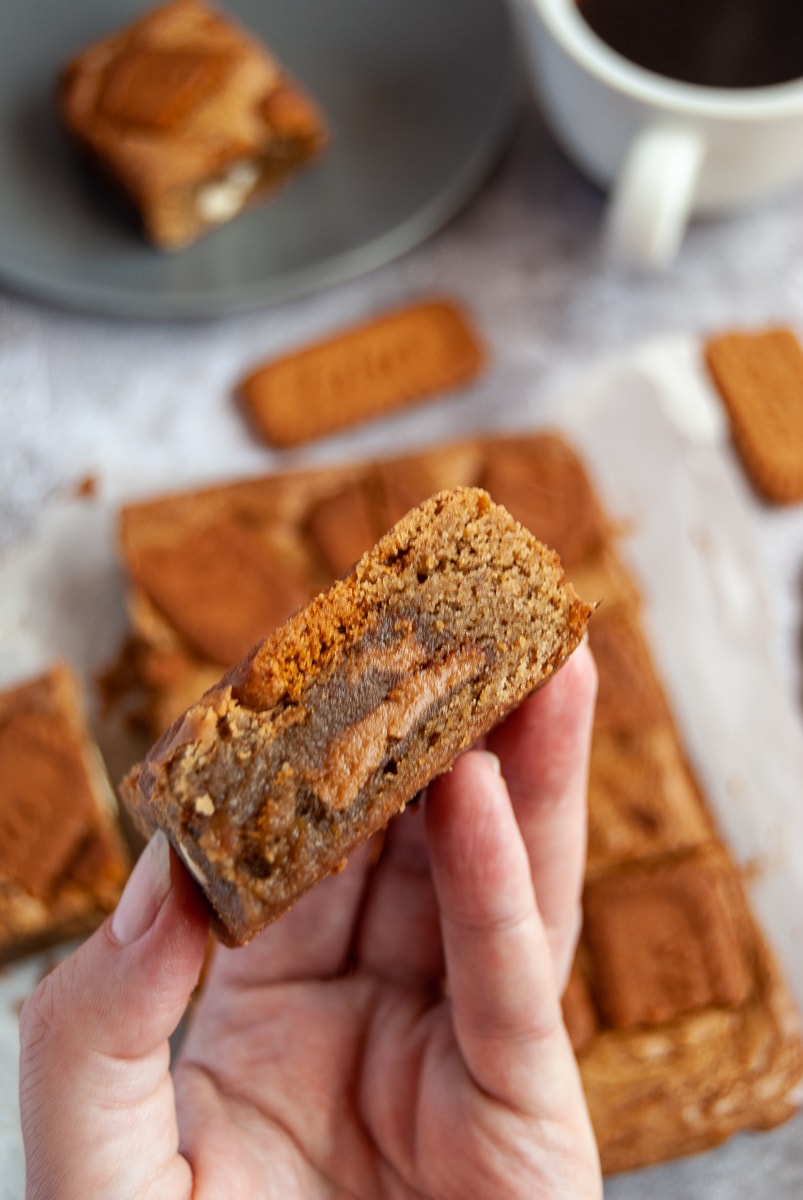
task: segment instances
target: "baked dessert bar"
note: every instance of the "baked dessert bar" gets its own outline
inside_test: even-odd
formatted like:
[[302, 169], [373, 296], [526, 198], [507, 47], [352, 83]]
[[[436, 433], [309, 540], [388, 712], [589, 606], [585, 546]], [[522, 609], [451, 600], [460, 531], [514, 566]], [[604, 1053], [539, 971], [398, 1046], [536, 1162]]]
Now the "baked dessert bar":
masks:
[[198, 0], [173, 0], [148, 12], [125, 29], [84, 50], [63, 70], [58, 89], [59, 108], [67, 131], [81, 150], [113, 181], [138, 213], [145, 235], [160, 249], [177, 250], [271, 196], [276, 189], [320, 154], [328, 138], [322, 113], [266, 47], [222, 14]]
[[132, 633], [120, 659], [101, 680], [110, 705], [126, 704], [133, 723], [155, 737], [257, 642], [332, 580], [332, 573], [310, 553], [297, 533], [297, 525], [305, 518], [304, 495], [283, 488], [280, 479], [268, 477], [162, 497], [125, 507], [120, 514], [120, 546], [129, 581], [129, 611]]
[[203, 888], [218, 917], [221, 937], [231, 945], [247, 942], [322, 877], [339, 868], [354, 847], [379, 830], [463, 750], [555, 671], [581, 640], [591, 610], [566, 582], [558, 559], [478, 488], [440, 492], [407, 515], [344, 577], [261, 643], [178, 721], [123, 783], [121, 793], [143, 831], [162, 827]]
[[505, 444], [497, 455], [490, 446], [482, 474], [483, 485], [497, 502], [508, 508], [529, 528], [538, 529], [540, 538], [557, 550], [566, 568], [593, 559], [611, 539], [612, 526], [603, 511], [585, 469], [573, 449], [558, 434], [542, 433], [535, 446], [531, 438]]
[[739, 1129], [768, 1127], [790, 1117], [803, 1099], [803, 1044], [797, 1012], [773, 955], [752, 918], [741, 877], [722, 842], [683, 747], [637, 615], [628, 604], [603, 605], [589, 632], [601, 679], [589, 777], [589, 830], [583, 934], [563, 1008], [578, 1059], [604, 1170], [608, 1175], [709, 1148]]
[[322, 437], [435, 396], [472, 380], [481, 368], [485, 355], [464, 311], [451, 300], [425, 300], [370, 319], [338, 334], [256, 367], [239, 383], [238, 394], [251, 424], [265, 441], [277, 447], [290, 447]]
[[601, 507], [585, 467], [572, 447], [560, 435], [546, 431], [530, 437], [486, 439], [480, 481], [482, 486], [528, 528], [538, 531], [539, 538], [557, 551], [568, 574], [579, 592], [605, 603], [624, 600], [636, 607], [640, 601], [632, 578], [623, 567], [616, 548], [617, 530]]
[[74, 674], [66, 663], [57, 663], [45, 674], [0, 692], [0, 962], [91, 931], [115, 905], [128, 872], [129, 860], [116, 823], [116, 803], [98, 752], [87, 730], [80, 691]]
[[712, 839], [682, 852], [620, 864], [619, 869], [596, 874], [587, 882], [584, 905], [584, 932], [573, 981], [564, 998], [568, 1027], [575, 1043], [604, 1171], [609, 1174], [708, 1149], [739, 1130], [769, 1128], [792, 1116], [803, 1098], [803, 1052], [798, 1015], [774, 958], [751, 917], [740, 878], [724, 847]]
[[728, 332], [709, 339], [705, 345], [705, 359], [728, 414], [734, 444], [753, 485], [766, 500], [778, 504], [790, 504], [803, 500], [803, 349], [791, 329], [774, 328], [758, 332]]

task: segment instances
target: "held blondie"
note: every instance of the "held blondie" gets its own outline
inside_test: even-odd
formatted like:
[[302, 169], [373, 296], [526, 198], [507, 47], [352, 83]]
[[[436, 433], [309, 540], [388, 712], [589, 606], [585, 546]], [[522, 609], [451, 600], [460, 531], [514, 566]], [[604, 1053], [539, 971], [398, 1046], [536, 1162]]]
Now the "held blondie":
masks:
[[359, 562], [356, 568], [262, 642], [174, 724], [123, 783], [123, 797], [143, 832], [161, 827], [202, 886], [218, 918], [218, 933], [229, 945], [247, 942], [322, 877], [338, 869], [354, 847], [379, 830], [464, 749], [556, 670], [581, 640], [591, 611], [566, 581], [559, 560], [480, 489], [461, 488], [437, 494], [404, 517]]

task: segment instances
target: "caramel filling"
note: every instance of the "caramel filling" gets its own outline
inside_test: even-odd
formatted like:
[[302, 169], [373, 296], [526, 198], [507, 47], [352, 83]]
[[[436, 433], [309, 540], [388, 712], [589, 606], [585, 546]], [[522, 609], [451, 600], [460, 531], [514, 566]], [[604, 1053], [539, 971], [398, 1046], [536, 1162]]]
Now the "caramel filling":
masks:
[[485, 656], [477, 647], [462, 650], [442, 663], [429, 664], [412, 676], [401, 680], [380, 705], [330, 743], [327, 756], [327, 771], [320, 777], [316, 790], [319, 798], [327, 807], [339, 811], [350, 807], [355, 797], [387, 758], [390, 745], [409, 736], [428, 711], [465, 683], [476, 677], [484, 665]]
[[[182, 799], [188, 831], [212, 857], [247, 855], [255, 872], [260, 863], [274, 863], [276, 838], [290, 842], [299, 821], [327, 822], [355, 806], [378, 771], [393, 775], [411, 740], [430, 716], [486, 670], [490, 651], [479, 645], [454, 646], [447, 630], [414, 623], [398, 615], [374, 628], [343, 666], [309, 688], [300, 702], [258, 713], [238, 705], [226, 687], [218, 692], [202, 720], [186, 717], [165, 746], [165, 753], [176, 756], [173, 785]], [[255, 727], [271, 725], [271, 737], [254, 737]], [[208, 756], [203, 748], [217, 742], [216, 753]], [[251, 749], [259, 741], [261, 751]]]

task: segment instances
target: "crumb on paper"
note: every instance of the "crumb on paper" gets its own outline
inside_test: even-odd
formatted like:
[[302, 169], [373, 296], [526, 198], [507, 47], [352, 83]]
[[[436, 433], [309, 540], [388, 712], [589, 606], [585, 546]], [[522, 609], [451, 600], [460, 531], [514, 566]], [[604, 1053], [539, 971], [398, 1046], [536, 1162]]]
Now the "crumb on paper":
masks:
[[77, 498], [88, 499], [93, 498], [98, 495], [99, 487], [99, 478], [97, 474], [92, 473], [88, 473], [75, 483], [72, 492], [73, 497]]

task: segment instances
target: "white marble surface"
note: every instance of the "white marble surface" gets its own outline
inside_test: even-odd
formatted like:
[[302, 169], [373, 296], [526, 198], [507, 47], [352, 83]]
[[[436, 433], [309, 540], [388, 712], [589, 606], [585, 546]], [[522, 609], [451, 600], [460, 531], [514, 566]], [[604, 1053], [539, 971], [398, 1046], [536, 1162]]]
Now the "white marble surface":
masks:
[[[443, 232], [401, 260], [360, 279], [285, 306], [197, 324], [128, 323], [61, 311], [0, 289], [0, 566], [24, 554], [46, 517], [87, 473], [97, 476], [102, 496], [188, 478], [225, 477], [235, 469], [254, 472], [361, 455], [384, 454], [478, 430], [507, 429], [542, 424], [591, 369], [657, 335], [701, 336], [708, 330], [783, 321], [803, 331], [803, 189], [743, 216], [693, 225], [676, 265], [664, 276], [625, 275], [605, 266], [597, 252], [602, 200], [553, 146], [531, 106], [527, 107], [501, 164], [476, 198]], [[231, 386], [242, 370], [261, 358], [321, 335], [369, 312], [437, 289], [467, 302], [490, 348], [490, 368], [469, 393], [291, 455], [274, 455], [252, 441], [231, 401]], [[740, 1138], [712, 1155], [609, 1184], [611, 1200], [639, 1195], [729, 1197], [763, 1194], [767, 1162], [776, 1164], [771, 1193], [785, 1200], [803, 1192], [800, 1119], [763, 1139]], [[754, 504], [755, 570], [763, 575], [769, 603], [769, 645], [792, 721], [801, 722], [801, 589], [803, 585], [803, 507], [775, 512]], [[21, 1156], [13, 1102], [13, 1044], [4, 1033], [0, 1053], [4, 1097], [0, 1109], [0, 1199], [22, 1195]], [[4, 988], [4, 999], [24, 990], [33, 974], [27, 967]], [[0, 672], [12, 672], [8, 657]]]

